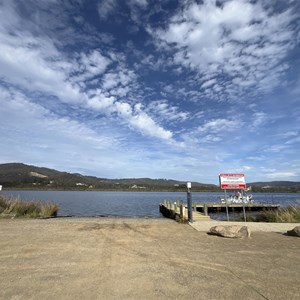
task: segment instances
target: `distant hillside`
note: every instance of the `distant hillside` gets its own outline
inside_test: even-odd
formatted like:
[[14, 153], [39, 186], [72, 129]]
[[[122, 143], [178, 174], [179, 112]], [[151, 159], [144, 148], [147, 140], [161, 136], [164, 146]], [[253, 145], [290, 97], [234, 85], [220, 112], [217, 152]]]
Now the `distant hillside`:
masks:
[[300, 192], [300, 182], [284, 181], [272, 181], [270, 182], [257, 182], [249, 183], [248, 186], [252, 186], [252, 190], [255, 192], [280, 192], [284, 191], [289, 192]]
[[[18, 163], [9, 163], [5, 164], [0, 164], [0, 185], [3, 185], [3, 188], [40, 189], [90, 190], [119, 190], [142, 191], [186, 191], [186, 182], [169, 179], [136, 178], [118, 179], [99, 178], [91, 176], [85, 176], [78, 174], [57, 171], [57, 170]], [[272, 182], [258, 182], [248, 183], [247, 186], [251, 186], [253, 192], [300, 192], [300, 182], [280, 181], [274, 181]], [[192, 187], [193, 191], [221, 191], [218, 185], [192, 182]]]
[[[124, 179], [115, 179], [99, 178], [91, 176], [84, 176], [78, 173], [74, 174], [65, 172], [61, 172], [56, 170], [18, 163], [9, 163], [7, 164], [0, 164], [0, 183], [5, 188], [26, 188], [49, 189], [68, 189], [91, 190], [95, 189], [106, 190], [167, 190], [178, 191], [186, 189], [186, 182], [169, 179], [132, 178]], [[216, 185], [192, 182], [193, 190], [199, 190], [203, 191], [208, 190], [220, 190]]]
[[298, 187], [300, 186], [300, 182], [284, 181], [273, 181], [269, 182], [257, 182], [249, 183], [249, 185], [253, 185], [254, 186], [267, 188], [270, 187]]
[[26, 165], [21, 163], [10, 163], [8, 164], [0, 164], [0, 180], [1, 184], [5, 187], [18, 187], [41, 186], [50, 186], [60, 187], [76, 185], [78, 183], [88, 184], [93, 181], [92, 179], [87, 180], [85, 177], [78, 174], [71, 174], [66, 172], [62, 172], [47, 168], [43, 168], [30, 165]]

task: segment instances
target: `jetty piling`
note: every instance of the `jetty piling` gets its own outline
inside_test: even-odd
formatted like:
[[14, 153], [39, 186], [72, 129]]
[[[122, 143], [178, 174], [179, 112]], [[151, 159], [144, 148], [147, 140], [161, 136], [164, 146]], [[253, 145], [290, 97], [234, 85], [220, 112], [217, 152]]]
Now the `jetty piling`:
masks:
[[205, 216], [208, 216], [208, 208], [206, 202], [203, 207], [203, 211]]
[[226, 209], [228, 209], [228, 212], [243, 212], [243, 208], [245, 208], [245, 211], [252, 211], [273, 210], [277, 210], [280, 206], [279, 204], [275, 204], [255, 203], [256, 202], [248, 203], [220, 203], [212, 202], [210, 203], [197, 203], [196, 205], [197, 211], [202, 212], [203, 212], [207, 209], [208, 213], [222, 212], [226, 212]]
[[244, 220], [246, 221], [246, 212], [262, 211], [267, 210], [275, 210], [279, 209], [280, 205], [278, 204], [251, 203], [193, 203], [192, 217], [188, 214], [188, 205], [182, 201], [178, 200], [176, 202], [172, 202], [172, 200], [164, 200], [164, 203], [159, 206], [160, 211], [163, 216], [170, 218], [175, 219], [183, 223], [193, 220], [197, 220], [210, 219], [209, 213], [215, 213], [226, 212], [228, 222], [229, 220], [229, 213], [237, 212], [241, 212], [244, 216]]

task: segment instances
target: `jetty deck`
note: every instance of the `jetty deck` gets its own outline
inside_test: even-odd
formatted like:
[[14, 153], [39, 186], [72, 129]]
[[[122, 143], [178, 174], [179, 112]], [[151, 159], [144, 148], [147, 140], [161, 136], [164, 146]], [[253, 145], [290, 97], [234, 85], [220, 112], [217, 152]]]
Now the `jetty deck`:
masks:
[[[253, 212], [271, 210], [275, 210], [279, 209], [280, 205], [278, 204], [254, 203], [219, 203], [193, 203], [193, 209], [192, 214], [194, 220], [203, 220], [209, 218], [209, 213], [214, 213], [229, 212], [227, 213], [241, 212], [245, 210], [245, 212]], [[186, 203], [178, 203], [170, 201], [165, 200], [164, 204], [160, 204], [159, 209], [163, 216], [174, 219], [179, 220], [186, 222], [188, 218], [187, 207]]]
[[204, 213], [209, 213], [226, 212], [226, 208], [227, 206], [229, 212], [238, 212], [243, 211], [244, 206], [246, 211], [256, 211], [271, 210], [275, 210], [279, 208], [280, 206], [279, 204], [275, 204], [253, 203], [203, 203], [194, 203], [193, 206], [195, 210]]

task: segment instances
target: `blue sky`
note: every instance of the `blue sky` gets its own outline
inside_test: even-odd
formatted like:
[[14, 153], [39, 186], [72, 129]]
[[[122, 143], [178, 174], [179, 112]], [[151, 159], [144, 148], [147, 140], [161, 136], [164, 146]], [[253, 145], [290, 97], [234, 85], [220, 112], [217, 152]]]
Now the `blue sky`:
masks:
[[284, 0], [220, 0], [186, 1], [164, 0], [100, 0], [96, 1], [72, 0], [30, 0], [24, 1], [0, 0], [0, 132], [1, 136], [0, 163], [19, 162], [101, 177], [114, 178], [142, 177], [190, 180], [207, 183], [218, 183], [218, 173], [245, 172], [247, 181], [300, 180], [300, 1]]

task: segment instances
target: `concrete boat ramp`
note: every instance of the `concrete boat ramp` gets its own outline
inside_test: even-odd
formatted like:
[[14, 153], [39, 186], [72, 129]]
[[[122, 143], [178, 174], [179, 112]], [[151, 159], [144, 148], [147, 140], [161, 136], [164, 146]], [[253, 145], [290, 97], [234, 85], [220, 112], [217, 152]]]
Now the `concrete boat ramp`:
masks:
[[[226, 211], [226, 204], [218, 203], [210, 203], [194, 204], [192, 213], [193, 217], [193, 222], [188, 222], [188, 215], [186, 205], [170, 201], [165, 201], [165, 204], [160, 204], [160, 211], [165, 217], [177, 220], [178, 222], [185, 223], [189, 223], [195, 230], [202, 232], [207, 232], [211, 227], [221, 225], [238, 225], [247, 226], [251, 232], [273, 232], [284, 233], [292, 229], [296, 226], [300, 226], [300, 223], [278, 223], [256, 222], [221, 221], [213, 220], [209, 217], [208, 212], [222, 212]], [[265, 210], [278, 209], [280, 205], [274, 204], [266, 204], [250, 203], [245, 205], [245, 211], [254, 211]], [[238, 203], [228, 205], [228, 211], [233, 212], [243, 210], [243, 205]]]
[[234, 225], [247, 226], [250, 230], [252, 232], [271, 232], [286, 233], [287, 231], [292, 229], [297, 226], [300, 226], [300, 223], [277, 223], [255, 222], [236, 222], [218, 221], [210, 219], [211, 220], [197, 220], [188, 224], [191, 226], [196, 230], [202, 232], [208, 232], [210, 228], [214, 226], [224, 225]]

